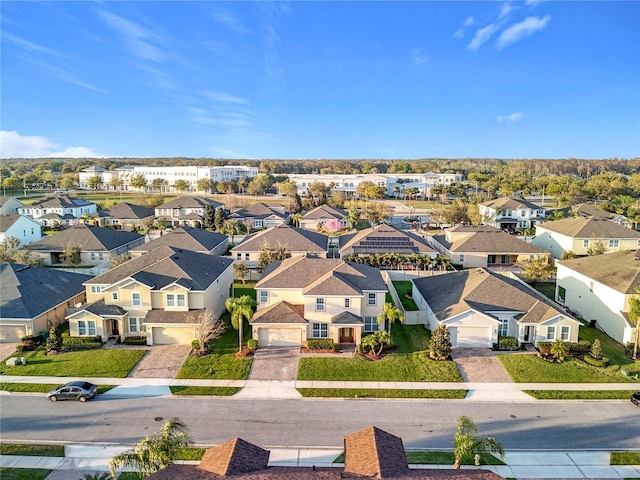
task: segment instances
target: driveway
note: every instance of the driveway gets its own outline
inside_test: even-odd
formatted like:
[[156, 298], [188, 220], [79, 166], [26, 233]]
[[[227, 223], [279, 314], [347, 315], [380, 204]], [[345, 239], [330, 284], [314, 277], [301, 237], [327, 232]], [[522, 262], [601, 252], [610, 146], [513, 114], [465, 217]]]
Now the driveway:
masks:
[[155, 345], [146, 348], [147, 352], [138, 364], [130, 373], [128, 378], [175, 378], [181, 366], [191, 351], [191, 346], [187, 345]]
[[297, 375], [298, 361], [300, 354], [300, 347], [261, 347], [255, 351], [251, 370], [249, 374], [248, 380], [277, 380], [282, 381], [291, 380], [295, 380]]
[[459, 370], [465, 382], [484, 383], [512, 383], [512, 380], [496, 357], [495, 352], [489, 349], [463, 348], [454, 348], [451, 354], [452, 358]]
[[6, 342], [8, 343], [0, 342], [0, 361], [4, 360], [8, 357], [13, 355], [14, 354], [19, 343], [14, 343]]

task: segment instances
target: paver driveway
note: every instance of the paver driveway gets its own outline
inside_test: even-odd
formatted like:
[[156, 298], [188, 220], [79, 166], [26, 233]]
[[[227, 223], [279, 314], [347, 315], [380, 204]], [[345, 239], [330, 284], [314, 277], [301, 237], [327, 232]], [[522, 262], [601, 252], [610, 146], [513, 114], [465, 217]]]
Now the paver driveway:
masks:
[[300, 353], [300, 347], [295, 347], [291, 348], [287, 347], [262, 347], [255, 351], [251, 369], [248, 380], [295, 380], [297, 375], [298, 362]]
[[465, 382], [488, 383], [510, 383], [512, 380], [496, 357], [495, 352], [489, 349], [461, 348], [453, 348], [451, 355]]
[[128, 378], [175, 378], [178, 372], [191, 350], [191, 346], [187, 345], [155, 345], [146, 348], [147, 352], [133, 370], [129, 374]]

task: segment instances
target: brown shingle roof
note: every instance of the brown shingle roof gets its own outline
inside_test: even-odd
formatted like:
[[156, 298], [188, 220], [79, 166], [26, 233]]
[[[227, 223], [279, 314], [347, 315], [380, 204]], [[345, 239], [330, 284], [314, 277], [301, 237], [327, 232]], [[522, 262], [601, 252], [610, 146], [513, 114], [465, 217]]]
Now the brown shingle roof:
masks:
[[263, 203], [256, 203], [248, 206], [244, 208], [240, 209], [233, 213], [230, 217], [233, 218], [266, 218], [273, 215], [283, 219], [285, 215], [271, 207], [267, 204]]
[[225, 207], [223, 204], [212, 199], [207, 198], [199, 196], [182, 196], [171, 201], [165, 204], [156, 207], [156, 209], [179, 208], [206, 208], [207, 205], [211, 205], [215, 208]]
[[64, 230], [54, 235], [47, 236], [29, 245], [27, 248], [36, 251], [63, 251], [69, 244], [79, 246], [82, 252], [91, 251], [111, 251], [134, 242], [143, 242], [143, 238], [139, 234], [126, 231], [109, 229], [100, 227], [83, 224], [78, 224]]
[[426, 240], [409, 232], [402, 231], [386, 224], [382, 224], [371, 228], [362, 230], [351, 237], [340, 249], [341, 256], [345, 256], [351, 254], [361, 254], [365, 255], [370, 254], [396, 253], [401, 254], [429, 254], [436, 253]]
[[145, 317], [145, 324], [176, 324], [195, 325], [200, 323], [200, 314], [203, 310], [179, 311], [167, 311], [159, 309], [153, 309], [148, 311]]
[[295, 324], [306, 324], [307, 322], [304, 318], [304, 305], [294, 304], [285, 301], [281, 301], [274, 305], [257, 311], [252, 318], [251, 323], [256, 324], [284, 323]]
[[235, 475], [264, 470], [267, 466], [270, 452], [237, 437], [206, 451], [198, 468], [223, 476], [228, 475]]
[[302, 218], [306, 220], [313, 220], [330, 219], [332, 218], [340, 220], [344, 219], [347, 216], [347, 212], [343, 210], [324, 204], [323, 204], [305, 213]]
[[628, 251], [616, 252], [604, 255], [600, 255], [577, 258], [561, 261], [560, 265], [579, 273], [624, 294], [633, 294], [636, 288], [640, 287], [640, 250], [636, 251]]
[[451, 252], [462, 254], [467, 253], [508, 254], [543, 254], [543, 250], [519, 239], [503, 231], [487, 231], [485, 227], [480, 227], [469, 235], [452, 242], [448, 242], [445, 235], [435, 235], [431, 237], [431, 240], [440, 244]]
[[573, 238], [582, 239], [588, 239], [592, 238], [603, 239], [640, 239], [640, 232], [625, 227], [603, 218], [587, 217], [574, 217], [554, 221], [544, 222], [536, 227], [543, 229]]
[[126, 202], [122, 202], [104, 210], [100, 215], [104, 217], [107, 216], [111, 218], [122, 219], [142, 219], [154, 216], [154, 209]]
[[231, 252], [259, 252], [265, 244], [273, 248], [276, 248], [281, 245], [286, 247], [287, 251], [291, 253], [326, 253], [328, 246], [328, 236], [307, 230], [297, 229], [287, 225], [278, 225], [256, 233], [249, 236], [242, 242], [231, 250]]
[[543, 210], [543, 208], [528, 201], [520, 198], [514, 197], [502, 197], [497, 199], [481, 203], [481, 205], [494, 209], [504, 209], [515, 210], [519, 209], [536, 210]]
[[402, 439], [373, 426], [364, 429], [344, 437], [345, 453], [345, 473], [349, 473], [377, 478], [392, 478], [401, 476], [409, 471]]
[[163, 245], [191, 251], [207, 253], [213, 250], [221, 244], [228, 240], [227, 236], [222, 234], [201, 229], [186, 226], [182, 226], [171, 231], [144, 244], [138, 246], [132, 249], [133, 252], [148, 252], [158, 247]]

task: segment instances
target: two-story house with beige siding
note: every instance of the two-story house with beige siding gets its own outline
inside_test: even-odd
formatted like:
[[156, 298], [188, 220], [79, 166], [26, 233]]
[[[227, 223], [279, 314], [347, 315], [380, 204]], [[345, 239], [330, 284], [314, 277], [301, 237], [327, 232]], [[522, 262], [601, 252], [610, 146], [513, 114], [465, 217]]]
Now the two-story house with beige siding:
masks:
[[377, 315], [381, 312], [388, 289], [380, 271], [374, 268], [337, 259], [316, 258], [309, 256], [297, 256], [268, 266], [256, 287], [258, 306], [252, 321], [252, 336], [259, 341], [259, 346], [301, 346], [308, 339], [328, 338], [337, 343], [360, 343], [363, 333], [378, 331]]
[[104, 341], [113, 337], [121, 339], [128, 336], [146, 336], [148, 344], [188, 344], [195, 339], [201, 311], [207, 309], [217, 318], [224, 312], [226, 299], [233, 295], [233, 261], [228, 258], [162, 246], [85, 282], [87, 303], [71, 312], [67, 316], [71, 336], [101, 336]]
[[572, 217], [560, 220], [546, 222], [536, 226], [536, 235], [532, 242], [535, 246], [551, 253], [552, 257], [559, 259], [565, 251], [571, 251], [578, 256], [588, 255], [590, 247], [594, 246], [595, 242], [601, 242], [606, 249], [605, 253], [610, 253], [628, 250], [637, 250], [640, 246], [640, 232], [623, 226], [604, 218], [588, 217]]
[[485, 223], [500, 229], [509, 230], [514, 230], [517, 228], [532, 228], [539, 223], [544, 222], [546, 218], [545, 209], [542, 207], [520, 198], [514, 197], [503, 197], [478, 204], [479, 214], [485, 219]]
[[205, 212], [208, 205], [215, 209], [224, 208], [223, 204], [212, 199], [198, 196], [182, 196], [162, 205], [155, 207], [155, 218], [164, 222], [167, 227], [176, 227], [185, 225], [199, 227], [203, 224]]

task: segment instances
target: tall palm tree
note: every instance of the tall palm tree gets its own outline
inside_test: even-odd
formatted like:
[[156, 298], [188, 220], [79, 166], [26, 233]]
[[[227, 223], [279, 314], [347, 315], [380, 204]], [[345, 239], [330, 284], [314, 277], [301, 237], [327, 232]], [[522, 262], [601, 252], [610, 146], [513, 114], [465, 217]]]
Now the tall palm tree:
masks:
[[388, 332], [391, 336], [391, 326], [395, 321], [404, 322], [404, 315], [402, 311], [396, 307], [393, 303], [385, 302], [380, 313], [377, 318], [378, 323], [384, 326], [387, 320], [388, 322]]
[[409, 217], [412, 217], [411, 200], [415, 198], [419, 192], [418, 188], [414, 187], [408, 187], [403, 190], [405, 197], [408, 201], [409, 213]]
[[234, 329], [238, 330], [239, 334], [239, 352], [242, 352], [243, 340], [243, 327], [244, 319], [250, 321], [253, 316], [253, 307], [255, 304], [254, 300], [248, 295], [243, 295], [245, 296], [228, 298], [225, 303], [225, 307], [231, 313], [231, 322]]
[[462, 461], [469, 458], [473, 455], [487, 453], [498, 453], [503, 459], [504, 453], [502, 445], [497, 439], [489, 436], [481, 439], [475, 436], [477, 429], [474, 423], [467, 416], [463, 416], [458, 419], [457, 428], [454, 437], [454, 455], [455, 459], [453, 469], [459, 469]]
[[112, 477], [116, 479], [117, 470], [127, 467], [134, 468], [141, 477], [145, 478], [168, 466], [174, 459], [179, 449], [189, 446], [191, 442], [186, 426], [180, 419], [173, 417], [164, 424], [160, 432], [150, 437], [148, 436], [138, 442], [135, 447], [111, 458], [109, 466]]

